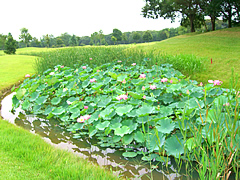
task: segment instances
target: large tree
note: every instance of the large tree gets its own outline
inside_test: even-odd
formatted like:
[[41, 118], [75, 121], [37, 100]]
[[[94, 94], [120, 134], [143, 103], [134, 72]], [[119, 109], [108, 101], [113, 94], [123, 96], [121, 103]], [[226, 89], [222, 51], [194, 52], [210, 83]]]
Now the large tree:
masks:
[[143, 14], [144, 17], [153, 18], [157, 18], [162, 17], [165, 19], [171, 19], [173, 23], [180, 12], [182, 18], [181, 22], [184, 26], [189, 25], [191, 28], [191, 32], [195, 32], [195, 27], [197, 24], [195, 21], [200, 19], [202, 16], [201, 12], [200, 5], [201, 0], [151, 0], [146, 0], [146, 3], [142, 10]]
[[5, 48], [4, 53], [9, 54], [15, 54], [17, 46], [17, 41], [13, 39], [12, 35], [10, 34], [12, 33], [9, 33], [6, 40], [4, 50]]
[[21, 42], [25, 43], [26, 47], [27, 47], [29, 43], [32, 39], [32, 36], [28, 33], [28, 29], [24, 28], [22, 28], [21, 30], [20, 28], [21, 34], [19, 37], [20, 40], [21, 38]]
[[228, 21], [228, 27], [232, 27], [232, 23], [233, 19], [231, 18], [233, 18], [239, 22], [240, 18], [239, 20], [240, 12], [240, 4], [239, 0], [238, 1], [236, 0], [218, 0], [221, 1], [221, 11], [223, 19], [224, 20]]
[[122, 39], [122, 32], [118, 29], [114, 28], [116, 29], [113, 29], [112, 37], [113, 36], [118, 40], [116, 41], [121, 41]]
[[144, 32], [143, 35], [143, 40], [148, 42], [152, 40], [153, 38], [152, 33], [148, 30]]
[[4, 49], [6, 38], [7, 40], [7, 35], [0, 34], [0, 50]]

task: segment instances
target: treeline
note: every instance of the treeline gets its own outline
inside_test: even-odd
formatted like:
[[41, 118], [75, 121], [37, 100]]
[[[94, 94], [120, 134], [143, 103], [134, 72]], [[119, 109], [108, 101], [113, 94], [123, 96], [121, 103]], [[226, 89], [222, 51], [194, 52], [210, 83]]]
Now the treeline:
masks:
[[228, 27], [230, 28], [234, 26], [240, 24], [240, 0], [170, 0], [172, 1], [166, 0], [158, 0], [160, 1], [152, 0], [145, 0], [145, 6], [141, 9], [144, 17], [156, 19], [157, 18], [162, 17], [165, 19], [171, 19], [171, 21], [175, 21], [175, 18], [181, 16], [181, 25], [187, 27], [191, 27], [191, 32], [195, 32], [197, 28], [202, 26], [200, 25], [205, 25], [205, 17], [211, 18], [212, 30], [215, 30], [215, 23], [218, 18], [220, 18], [228, 22]]
[[[112, 45], [121, 44], [142, 43], [147, 42], [160, 41], [176, 36], [185, 34], [191, 32], [192, 29], [181, 26], [176, 28], [166, 28], [162, 30], [156, 31], [140, 31], [126, 32], [122, 33], [119, 29], [113, 29], [112, 34], [104, 35], [102, 30], [92, 33], [91, 36], [84, 36], [80, 37], [75, 35], [71, 35], [67, 33], [64, 33], [59, 36], [55, 37], [52, 35], [47, 35], [49, 34], [44, 35], [39, 39], [32, 37], [27, 28], [23, 28], [20, 30], [21, 34], [19, 37], [20, 41], [16, 41], [17, 48], [30, 47], [49, 47], [53, 48], [58, 47], [77, 46], [92, 45]], [[5, 45], [8, 39], [7, 35], [0, 34], [0, 48], [1, 50], [5, 49]], [[222, 29], [228, 27], [227, 23], [217, 19], [216, 24], [216, 29]], [[211, 21], [206, 19], [206, 24], [207, 30], [211, 30]], [[196, 31], [200, 32], [207, 31], [203, 25], [201, 28], [197, 28]]]

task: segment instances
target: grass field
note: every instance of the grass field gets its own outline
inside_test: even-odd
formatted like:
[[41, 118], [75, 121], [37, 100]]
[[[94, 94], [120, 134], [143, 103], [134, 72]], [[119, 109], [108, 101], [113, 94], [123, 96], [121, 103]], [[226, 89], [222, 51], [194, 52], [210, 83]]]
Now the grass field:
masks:
[[[179, 36], [172, 38], [159, 42], [154, 42], [147, 45], [143, 44], [139, 44], [136, 48], [146, 51], [154, 50], [155, 54], [168, 54], [172, 55], [181, 54], [191, 54], [195, 55], [199, 57], [205, 57], [209, 60], [206, 62], [206, 72], [202, 72], [194, 74], [191, 78], [201, 82], [207, 83], [207, 79], [216, 79], [220, 80], [224, 82], [224, 87], [229, 87], [229, 80], [231, 76], [231, 69], [234, 68], [235, 73], [238, 73], [240, 78], [240, 27], [236, 28], [226, 29], [200, 34], [196, 33]], [[211, 58], [213, 62], [211, 65]]]

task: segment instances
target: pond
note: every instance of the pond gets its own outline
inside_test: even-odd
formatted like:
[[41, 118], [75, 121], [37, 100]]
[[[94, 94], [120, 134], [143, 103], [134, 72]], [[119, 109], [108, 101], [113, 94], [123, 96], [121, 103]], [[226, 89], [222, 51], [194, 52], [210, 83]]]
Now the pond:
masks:
[[4, 98], [1, 103], [1, 116], [5, 119], [12, 123], [22, 127], [28, 130], [33, 133], [39, 134], [45, 141], [59, 148], [65, 149], [74, 153], [86, 159], [86, 158], [92, 162], [113, 170], [113, 172], [119, 176], [132, 179], [141, 179], [146, 180], [150, 178], [158, 180], [164, 179], [196, 179], [197, 174], [193, 174], [191, 178], [187, 176], [183, 167], [178, 173], [177, 170], [177, 166], [174, 160], [169, 161], [167, 169], [165, 164], [157, 164], [153, 162], [151, 167], [148, 162], [141, 160], [141, 157], [131, 158], [126, 158], [121, 155], [122, 151], [117, 149], [105, 148], [98, 146], [96, 139], [91, 139], [87, 138], [83, 139], [74, 139], [72, 134], [63, 127], [59, 125], [58, 121], [54, 119], [46, 119], [42, 116], [38, 116], [30, 114], [26, 114], [24, 111], [19, 108], [17, 109], [15, 114], [11, 113], [12, 103], [12, 98], [14, 94], [12, 93]]

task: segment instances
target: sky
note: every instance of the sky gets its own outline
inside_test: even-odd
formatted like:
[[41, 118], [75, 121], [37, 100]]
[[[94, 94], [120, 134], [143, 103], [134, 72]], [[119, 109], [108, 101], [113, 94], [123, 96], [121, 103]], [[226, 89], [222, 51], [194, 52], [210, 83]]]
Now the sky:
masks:
[[112, 33], [113, 29], [116, 28], [124, 32], [155, 30], [160, 30], [166, 28], [176, 27], [180, 26], [180, 22], [171, 23], [171, 20], [164, 20], [163, 18], [155, 19], [144, 18], [141, 12], [142, 8], [145, 4], [144, 0], [0, 0], [1, 9], [0, 12], [0, 34], [4, 34], [6, 35], [10, 32], [16, 40], [19, 40], [20, 29], [24, 27], [27, 28], [32, 37], [37, 37], [38, 39], [44, 35], [51, 34], [56, 37], [66, 32], [72, 35], [74, 34], [78, 36], [91, 36], [92, 33], [102, 30], [105, 35]]

